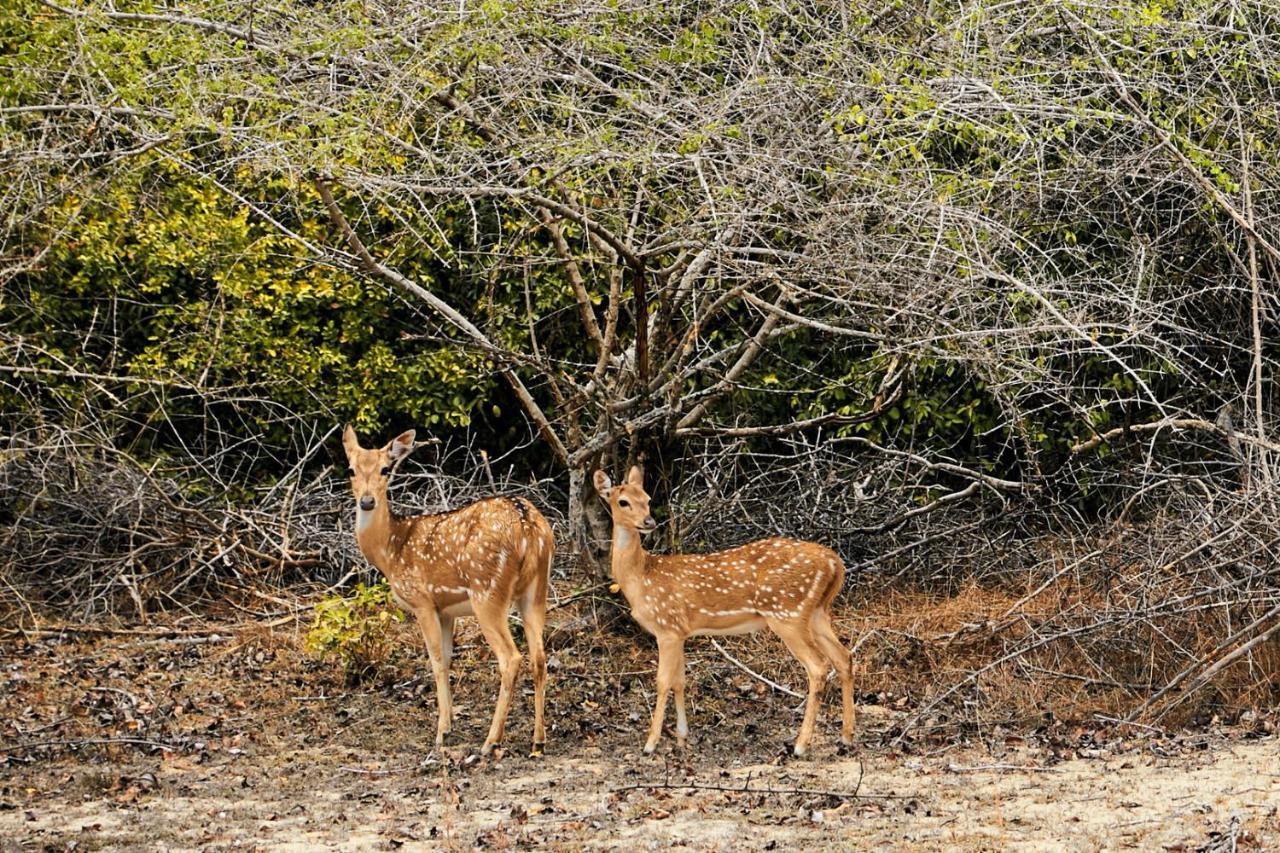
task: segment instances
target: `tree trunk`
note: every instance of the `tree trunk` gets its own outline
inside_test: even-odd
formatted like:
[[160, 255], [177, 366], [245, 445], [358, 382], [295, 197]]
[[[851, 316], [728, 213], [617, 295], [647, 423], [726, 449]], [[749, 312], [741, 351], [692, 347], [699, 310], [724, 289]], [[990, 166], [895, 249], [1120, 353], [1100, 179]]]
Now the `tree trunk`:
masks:
[[588, 578], [602, 580], [608, 578], [611, 534], [611, 521], [604, 503], [595, 492], [588, 480], [588, 468], [572, 469], [569, 475], [569, 507], [568, 516], [572, 550], [582, 571]]

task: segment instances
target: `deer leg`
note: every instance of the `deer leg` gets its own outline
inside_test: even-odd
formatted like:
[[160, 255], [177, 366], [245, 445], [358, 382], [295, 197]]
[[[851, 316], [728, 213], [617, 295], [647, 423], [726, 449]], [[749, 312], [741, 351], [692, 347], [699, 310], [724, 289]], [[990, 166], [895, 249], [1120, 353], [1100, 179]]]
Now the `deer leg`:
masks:
[[661, 735], [668, 695], [676, 679], [677, 667], [683, 659], [683, 639], [675, 636], [659, 636], [658, 641], [659, 656], [657, 678], [657, 692], [654, 711], [644, 750], [645, 754], [652, 754]]
[[805, 667], [808, 677], [808, 690], [803, 721], [794, 748], [794, 753], [798, 758], [805, 754], [814, 730], [823, 682], [828, 670], [828, 664], [814, 642], [807, 623], [808, 619], [800, 622], [790, 621], [769, 621], [769, 626], [783, 641], [791, 652]]
[[853, 694], [853, 666], [850, 653], [839, 640], [830, 621], [830, 616], [826, 611], [818, 610], [811, 619], [812, 634], [822, 652], [835, 669], [841, 679], [842, 699], [842, 719], [841, 742], [846, 746], [852, 746], [854, 729], [856, 724], [856, 710]]
[[473, 608], [483, 635], [497, 657], [501, 683], [490, 730], [481, 750], [482, 755], [488, 755], [503, 736], [516, 678], [520, 668], [522, 658], [510, 633], [506, 607], [493, 601], [478, 602], [473, 599]]
[[451, 669], [451, 663], [453, 652], [454, 629], [455, 621], [454, 617], [440, 613], [439, 617], [441, 632], [441, 643], [443, 667], [446, 674], [442, 696], [446, 701], [447, 714], [445, 731], [446, 735], [452, 732], [453, 721], [453, 708], [450, 683], [448, 675]]
[[688, 726], [685, 707], [685, 695], [686, 665], [683, 644], [676, 649], [677, 660], [672, 666], [672, 688], [677, 718], [677, 726], [676, 731], [678, 748], [683, 749], [687, 746]]
[[538, 757], [543, 754], [546, 739], [544, 717], [546, 677], [546, 657], [543, 641], [543, 634], [545, 623], [546, 597], [545, 585], [536, 580], [519, 602], [529, 652], [534, 691], [534, 730], [531, 757]]
[[434, 607], [424, 607], [414, 612], [425, 642], [435, 678], [438, 712], [437, 734], [435, 743], [437, 747], [443, 746], [445, 737], [451, 730], [452, 710], [448, 666], [445, 651], [440, 617]]

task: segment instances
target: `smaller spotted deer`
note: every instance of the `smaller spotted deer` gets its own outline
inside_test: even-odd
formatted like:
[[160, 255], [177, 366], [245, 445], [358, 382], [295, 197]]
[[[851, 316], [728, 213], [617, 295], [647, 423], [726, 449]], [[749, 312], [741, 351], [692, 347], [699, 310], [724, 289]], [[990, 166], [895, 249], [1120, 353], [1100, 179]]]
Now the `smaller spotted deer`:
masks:
[[381, 449], [362, 449], [351, 426], [346, 427], [343, 438], [356, 507], [355, 537], [365, 557], [384, 574], [398, 603], [415, 614], [427, 647], [436, 682], [438, 709], [437, 745], [442, 745], [452, 728], [453, 712], [449, 678], [455, 617], [473, 614], [498, 661], [501, 684], [492, 722], [481, 752], [487, 755], [502, 738], [521, 658], [508, 627], [508, 614], [514, 601], [522, 616], [533, 673], [535, 714], [532, 755], [541, 755], [545, 744], [544, 711], [546, 662], [542, 639], [554, 542], [551, 528], [537, 508], [523, 498], [491, 497], [446, 513], [403, 517], [391, 513], [387, 496], [388, 481], [397, 463], [413, 450], [415, 433], [407, 430]]
[[808, 694], [803, 721], [794, 748], [795, 755], [804, 756], [814, 730], [821, 688], [830, 666], [839, 674], [842, 690], [842, 744], [851, 746], [855, 720], [852, 656], [837, 637], [830, 620], [830, 607], [844, 580], [844, 567], [836, 552], [818, 544], [781, 538], [766, 539], [714, 554], [657, 556], [644, 551], [639, 534], [657, 527], [649, 512], [650, 498], [642, 486], [642, 469], [632, 467], [625, 482], [615, 487], [603, 471], [594, 472], [595, 490], [609, 503], [613, 518], [612, 574], [630, 604], [634, 618], [657, 639], [659, 654], [656, 704], [644, 750], [652, 754], [661, 735], [668, 693], [674, 692], [678, 745], [683, 747], [688, 733], [684, 702], [684, 643], [689, 636], [748, 633], [769, 627], [805, 667], [808, 677]]

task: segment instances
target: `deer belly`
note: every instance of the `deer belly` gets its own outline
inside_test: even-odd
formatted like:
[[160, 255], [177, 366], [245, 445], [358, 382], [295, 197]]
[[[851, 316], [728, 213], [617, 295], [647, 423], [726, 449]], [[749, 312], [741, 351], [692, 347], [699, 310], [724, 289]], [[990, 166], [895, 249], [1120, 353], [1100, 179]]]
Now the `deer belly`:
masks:
[[413, 608], [412, 604], [403, 598], [401, 596], [393, 586], [391, 592], [393, 603], [401, 610], [412, 612]]
[[442, 615], [452, 617], [473, 615], [473, 610], [471, 602], [468, 597], [464, 596], [463, 597], [444, 601], [437, 601], [437, 606], [438, 612]]
[[766, 625], [765, 619], [753, 618], [742, 621], [714, 620], [707, 624], [698, 627], [690, 633], [695, 636], [702, 635], [724, 636], [750, 633], [764, 629]]

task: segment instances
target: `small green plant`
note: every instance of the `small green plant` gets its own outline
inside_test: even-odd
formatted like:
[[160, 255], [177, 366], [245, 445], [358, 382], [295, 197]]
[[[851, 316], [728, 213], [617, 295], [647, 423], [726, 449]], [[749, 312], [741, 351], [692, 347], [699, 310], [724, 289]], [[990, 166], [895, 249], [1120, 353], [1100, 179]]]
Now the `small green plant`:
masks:
[[307, 651], [322, 659], [336, 658], [342, 666], [346, 682], [351, 686], [374, 676], [385, 666], [394, 664], [398, 655], [398, 647], [393, 635], [393, 625], [405, 621], [405, 614], [395, 605], [389, 585], [383, 580], [371, 585], [358, 584], [350, 595], [330, 595], [317, 604], [312, 624], [304, 642]]

